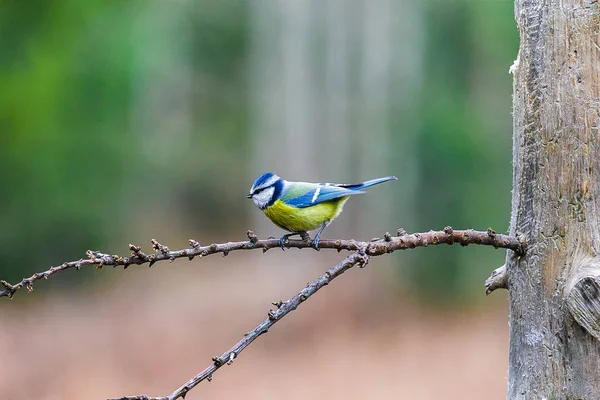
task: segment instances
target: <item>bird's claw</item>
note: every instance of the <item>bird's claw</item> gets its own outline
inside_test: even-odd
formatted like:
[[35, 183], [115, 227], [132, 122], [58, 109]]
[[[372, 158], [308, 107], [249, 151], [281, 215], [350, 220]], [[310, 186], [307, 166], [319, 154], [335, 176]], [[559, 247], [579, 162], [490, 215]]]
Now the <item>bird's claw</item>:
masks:
[[319, 246], [318, 248], [319, 243], [319, 239], [320, 239], [318, 236], [316, 237], [312, 240], [312, 246], [315, 250], [319, 251]]
[[279, 239], [278, 243], [282, 250], [285, 250], [285, 244], [288, 238], [287, 236], [284, 236]]
[[291, 234], [287, 234], [281, 237], [278, 242], [279, 246], [284, 250], [285, 250], [286, 245], [288, 242], [289, 237], [293, 235], [300, 235], [302, 239], [303, 240], [310, 241], [313, 248], [318, 251], [319, 250], [318, 246], [319, 242], [319, 236], [317, 236], [312, 240], [311, 240], [309, 235], [306, 231], [302, 231], [300, 232], [296, 232]]

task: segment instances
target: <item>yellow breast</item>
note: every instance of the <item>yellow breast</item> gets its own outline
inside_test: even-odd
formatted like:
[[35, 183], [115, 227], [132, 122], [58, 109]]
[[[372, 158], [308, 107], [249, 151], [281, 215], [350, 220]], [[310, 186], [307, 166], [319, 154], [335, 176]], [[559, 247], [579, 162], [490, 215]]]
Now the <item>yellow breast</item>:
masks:
[[263, 210], [266, 216], [275, 224], [281, 228], [290, 232], [309, 231], [320, 227], [323, 223], [332, 221], [341, 213], [344, 203], [348, 200], [348, 196], [333, 200], [324, 202], [313, 206], [302, 208], [297, 208], [287, 205], [279, 200], [275, 201], [273, 205]]

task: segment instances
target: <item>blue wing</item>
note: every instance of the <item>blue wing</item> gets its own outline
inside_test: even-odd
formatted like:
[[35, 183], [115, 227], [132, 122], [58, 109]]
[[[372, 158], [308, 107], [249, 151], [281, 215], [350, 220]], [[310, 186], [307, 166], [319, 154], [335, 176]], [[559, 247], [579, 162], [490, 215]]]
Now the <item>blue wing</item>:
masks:
[[353, 190], [360, 190], [392, 180], [397, 180], [398, 178], [394, 176], [386, 176], [388, 177], [379, 178], [366, 181], [361, 183], [355, 184], [334, 184], [337, 186], [347, 188]]
[[366, 193], [359, 190], [351, 190], [343, 187], [324, 185], [320, 185], [299, 196], [290, 199], [286, 199], [285, 203], [296, 208], [303, 208], [316, 205], [322, 202], [329, 201], [356, 194]]

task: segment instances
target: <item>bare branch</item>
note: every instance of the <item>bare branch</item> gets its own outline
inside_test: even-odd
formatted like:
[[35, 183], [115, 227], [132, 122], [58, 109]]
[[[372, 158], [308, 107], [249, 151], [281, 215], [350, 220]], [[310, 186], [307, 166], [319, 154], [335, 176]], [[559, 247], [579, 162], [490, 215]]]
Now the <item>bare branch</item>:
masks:
[[508, 276], [505, 264], [500, 267], [496, 269], [492, 272], [490, 276], [485, 282], [486, 291], [486, 295], [488, 295], [495, 290], [500, 288], [507, 289], [508, 287]]
[[[386, 232], [383, 239], [376, 238], [368, 242], [349, 240], [320, 240], [320, 248], [353, 251], [355, 252], [344, 259], [308, 285], [288, 301], [272, 303], [278, 308], [269, 312], [267, 318], [251, 331], [246, 333], [240, 341], [220, 356], [214, 357], [211, 364], [205, 369], [166, 397], [150, 397], [146, 395], [126, 396], [118, 400], [173, 400], [184, 397], [193, 388], [204, 380], [212, 380], [213, 373], [224, 365], [232, 363], [244, 349], [282, 318], [335, 278], [356, 265], [363, 267], [367, 264], [371, 256], [378, 256], [396, 251], [445, 243], [450, 245], [457, 243], [462, 245], [477, 244], [509, 249], [521, 256], [525, 251], [525, 241], [522, 236], [514, 237], [497, 234], [491, 228], [484, 232], [469, 230], [454, 230], [450, 226], [441, 231], [431, 231], [424, 233], [407, 234], [404, 229], [398, 229], [396, 237]], [[190, 260], [194, 258], [220, 253], [226, 256], [232, 251], [258, 249], [265, 251], [280, 246], [277, 239], [259, 240], [253, 231], [247, 231], [248, 241], [240, 242], [232, 242], [202, 246], [197, 241], [190, 239], [188, 248], [173, 251], [155, 239], [151, 240], [153, 254], [145, 254], [139, 246], [130, 244], [131, 255], [125, 257], [87, 250], [87, 258], [65, 263], [29, 277], [14, 285], [0, 281], [5, 288], [0, 295], [11, 298], [16, 291], [24, 287], [32, 292], [34, 282], [41, 279], [46, 279], [53, 274], [73, 268], [79, 269], [83, 266], [95, 266], [99, 269], [105, 266], [123, 266], [147, 264], [151, 267], [155, 262], [186, 257]], [[285, 245], [289, 248], [312, 248], [312, 242], [307, 235], [302, 235], [301, 240], [288, 240]]]
[[184, 398], [186, 394], [203, 380], [212, 380], [213, 373], [224, 365], [230, 365], [239, 354], [256, 339], [263, 334], [267, 333], [268, 329], [289, 313], [294, 310], [303, 302], [319, 290], [330, 283], [334, 279], [357, 264], [362, 268], [368, 263], [369, 257], [363, 250], [359, 250], [344, 259], [308, 285], [293, 297], [286, 301], [274, 303], [278, 309], [269, 311], [267, 318], [251, 331], [246, 333], [242, 339], [232, 347], [220, 356], [213, 357], [212, 362], [208, 367], [166, 397], [150, 397], [146, 395], [127, 396], [108, 400], [174, 400], [180, 398]]
[[[176, 259], [185, 257], [191, 260], [195, 258], [219, 253], [226, 257], [231, 251], [261, 249], [265, 252], [270, 249], [280, 247], [277, 239], [259, 240], [253, 231], [247, 231], [249, 241], [223, 243], [219, 244], [214, 243], [206, 246], [201, 246], [197, 241], [190, 239], [189, 243], [190, 247], [179, 250], [172, 250], [155, 239], [150, 240], [155, 253], [147, 254], [142, 251], [140, 246], [130, 244], [131, 256], [112, 255], [90, 250], [86, 252], [87, 258], [64, 263], [23, 279], [19, 283], [11, 284], [5, 281], [0, 281], [4, 289], [0, 293], [0, 297], [13, 297], [14, 293], [24, 287], [31, 292], [35, 281], [45, 279], [59, 272], [74, 268], [78, 269], [89, 266], [95, 266], [98, 270], [108, 265], [113, 267], [148, 264], [150, 267], [156, 262], [167, 260], [171, 262]], [[504, 248], [512, 250], [518, 255], [524, 254], [526, 249], [525, 241], [522, 236], [513, 237], [496, 233], [490, 227], [486, 232], [471, 230], [454, 230], [450, 227], [446, 227], [443, 231], [431, 231], [423, 233], [408, 234], [401, 227], [394, 238], [387, 232], [383, 239], [375, 239], [369, 242], [350, 240], [328, 240], [322, 239], [319, 243], [319, 249], [331, 249], [353, 251], [364, 249], [365, 254], [372, 256], [378, 256], [400, 250], [443, 244], [458, 244], [465, 246], [470, 244], [487, 245], [497, 248]], [[287, 248], [312, 248], [311, 239], [307, 236], [300, 240], [289, 240], [285, 243]]]

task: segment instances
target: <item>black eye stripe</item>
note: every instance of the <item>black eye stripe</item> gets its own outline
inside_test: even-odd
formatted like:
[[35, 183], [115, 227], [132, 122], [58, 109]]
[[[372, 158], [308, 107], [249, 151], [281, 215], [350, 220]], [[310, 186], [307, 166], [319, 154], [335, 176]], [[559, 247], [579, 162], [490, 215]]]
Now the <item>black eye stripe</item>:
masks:
[[266, 190], [272, 188], [272, 186], [267, 186], [269, 187], [264, 187], [255, 189], [253, 193], [254, 194], [256, 194], [261, 193], [261, 192]]

